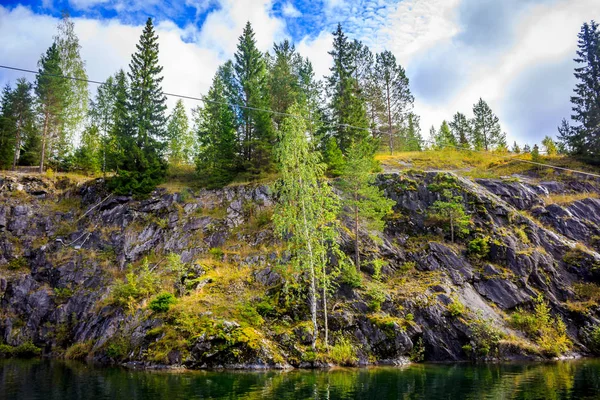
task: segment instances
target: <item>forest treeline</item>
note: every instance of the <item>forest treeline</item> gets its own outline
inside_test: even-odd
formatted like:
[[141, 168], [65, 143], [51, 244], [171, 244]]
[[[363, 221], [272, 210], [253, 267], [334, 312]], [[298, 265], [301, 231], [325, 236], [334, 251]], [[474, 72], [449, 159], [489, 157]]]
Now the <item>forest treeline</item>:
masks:
[[[413, 111], [414, 100], [406, 73], [391, 52], [374, 53], [362, 42], [348, 38], [340, 24], [333, 34], [330, 75], [322, 81], [316, 77], [310, 60], [301, 56], [289, 41], [275, 43], [271, 51], [264, 53], [258, 50], [252, 25], [247, 23], [240, 37], [234, 57], [219, 67], [201, 104], [194, 109], [191, 122], [181, 99], [167, 116], [166, 97], [162, 90], [162, 67], [159, 61], [158, 38], [151, 19], [147, 21], [127, 71], [119, 70], [98, 87], [94, 98], [90, 98], [86, 71], [72, 20], [64, 13], [52, 44], [40, 58], [34, 83], [22, 78], [4, 88], [0, 102], [0, 169], [14, 169], [20, 165], [38, 166], [41, 173], [48, 167], [55, 170], [110, 173], [109, 185], [120, 194], [147, 194], [165, 178], [168, 164], [196, 164], [198, 183], [210, 188], [223, 186], [235, 179], [250, 180], [279, 170], [275, 148], [279, 143], [284, 119], [294, 105], [298, 117], [306, 122], [306, 133], [314, 150], [320, 153], [329, 176], [340, 176], [353, 146], [358, 146], [367, 157], [379, 150], [388, 152], [451, 148], [485, 151], [509, 151], [498, 117], [482, 98], [474, 105], [471, 118], [460, 111], [438, 128], [431, 127], [428, 140], [422, 137], [419, 117]], [[598, 158], [600, 113], [600, 35], [597, 23], [583, 24], [579, 38], [578, 67], [574, 72], [579, 81], [572, 99], [575, 125], [571, 126], [565, 119], [559, 128], [560, 140], [557, 144], [548, 136], [542, 142], [548, 154], [563, 152], [590, 159]], [[539, 152], [537, 144], [532, 151], [527, 144], [521, 148], [515, 141], [510, 152]]]

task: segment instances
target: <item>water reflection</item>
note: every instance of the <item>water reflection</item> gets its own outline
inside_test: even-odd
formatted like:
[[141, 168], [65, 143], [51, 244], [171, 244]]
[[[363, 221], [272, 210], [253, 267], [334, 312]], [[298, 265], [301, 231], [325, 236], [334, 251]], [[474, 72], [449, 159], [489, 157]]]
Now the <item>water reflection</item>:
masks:
[[44, 361], [0, 360], [0, 398], [13, 399], [126, 399], [130, 400], [143, 399], [350, 399], [548, 399], [600, 399], [600, 360], [590, 360], [537, 364], [458, 365], [418, 365], [400, 368], [340, 369], [325, 371], [208, 372], [204, 371], [176, 373], [132, 371], [116, 368], [98, 368], [84, 364]]

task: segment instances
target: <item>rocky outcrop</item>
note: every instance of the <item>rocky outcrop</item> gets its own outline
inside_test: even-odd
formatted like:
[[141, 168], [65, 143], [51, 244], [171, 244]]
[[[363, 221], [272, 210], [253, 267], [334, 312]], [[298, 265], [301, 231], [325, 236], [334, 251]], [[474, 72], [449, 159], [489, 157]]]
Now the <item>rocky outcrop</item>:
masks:
[[[274, 200], [268, 186], [241, 185], [220, 190], [171, 193], [158, 189], [148, 200], [108, 194], [101, 179], [82, 184], [36, 177], [3, 177], [0, 184], [0, 341], [12, 346], [32, 341], [48, 355], [73, 354], [90, 355], [99, 362], [127, 362], [146, 366], [159, 363], [199, 368], [278, 368], [326, 365], [307, 348], [313, 333], [306, 323], [308, 312], [303, 289], [281, 269], [289, 258], [270, 229], [270, 213]], [[547, 194], [597, 190], [595, 184], [549, 182], [538, 185], [499, 180], [469, 180], [439, 173], [381, 174], [377, 183], [395, 203], [394, 213], [376, 242], [364, 231], [364, 281], [358, 285], [340, 274], [329, 304], [330, 342], [349, 337], [357, 357], [347, 363], [378, 363], [399, 364], [421, 355], [429, 361], [457, 361], [472, 357], [465, 347], [476, 345], [481, 335], [475, 323], [485, 323], [507, 336], [527, 343], [530, 339], [507, 324], [507, 316], [517, 309], [529, 310], [541, 294], [555, 314], [564, 321], [577, 351], [587, 352], [585, 332], [600, 323], [597, 305], [576, 314], [569, 305], [578, 300], [573, 284], [599, 283], [600, 256], [592, 250], [600, 228], [600, 199], [583, 199], [566, 206], [544, 205]], [[452, 244], [447, 231], [427, 218], [429, 206], [442, 197], [444, 187], [459, 196], [472, 222], [469, 232]], [[148, 303], [156, 293], [126, 297], [135, 276], [159, 277], [152, 284], [179, 296], [177, 314], [152, 312]], [[486, 241], [487, 250], [478, 255], [469, 245], [475, 239]], [[529, 353], [513, 346], [500, 355], [510, 357]], [[380, 278], [374, 279], [373, 259], [383, 260]], [[342, 248], [352, 253], [351, 237], [343, 234]], [[171, 254], [179, 255], [177, 262], [168, 261]]]

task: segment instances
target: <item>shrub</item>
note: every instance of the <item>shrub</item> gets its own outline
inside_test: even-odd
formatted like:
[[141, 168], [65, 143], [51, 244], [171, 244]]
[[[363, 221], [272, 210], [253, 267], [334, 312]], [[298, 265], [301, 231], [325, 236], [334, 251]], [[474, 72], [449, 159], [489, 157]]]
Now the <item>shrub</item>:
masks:
[[411, 350], [409, 357], [410, 361], [416, 363], [424, 361], [425, 349], [424, 343], [422, 337], [419, 337], [419, 338]]
[[522, 331], [529, 337], [535, 341], [546, 355], [553, 356], [557, 356], [567, 351], [571, 348], [572, 344], [567, 335], [565, 324], [560, 317], [552, 317], [548, 306], [541, 295], [535, 301], [534, 312], [531, 313], [518, 309], [511, 315], [510, 322], [513, 327]]
[[115, 284], [112, 291], [114, 304], [123, 306], [128, 305], [142, 298], [146, 298], [155, 293], [159, 286], [158, 278], [154, 272], [150, 271], [147, 260], [145, 259], [143, 264], [138, 272], [131, 271], [127, 274], [125, 280]]
[[105, 352], [107, 357], [117, 360], [121, 360], [128, 354], [129, 346], [125, 338], [121, 337], [113, 337], [107, 345]]
[[340, 336], [337, 340], [335, 345], [330, 348], [329, 355], [329, 359], [334, 363], [338, 365], [344, 365], [349, 366], [356, 365], [357, 362], [356, 351], [350, 340], [342, 336]]
[[491, 355], [493, 357], [498, 357], [499, 353], [499, 347], [500, 341], [503, 337], [502, 332], [493, 326], [491, 321], [479, 317], [468, 324], [471, 331], [471, 343], [463, 346], [463, 350], [472, 357], [476, 359], [481, 358], [485, 358]]
[[33, 344], [32, 342], [26, 342], [18, 346], [13, 349], [13, 356], [17, 357], [26, 358], [30, 358], [38, 356], [41, 354], [41, 349]]
[[152, 311], [157, 312], [167, 312], [172, 304], [176, 302], [174, 295], [170, 293], [161, 293], [155, 298], [150, 302], [149, 307]]
[[341, 281], [346, 284], [354, 288], [358, 288], [362, 287], [362, 275], [355, 269], [354, 265], [344, 262], [341, 266]]
[[476, 238], [469, 242], [467, 248], [469, 255], [479, 259], [484, 259], [488, 256], [490, 251], [489, 242], [489, 237], [485, 236], [487, 237], [482, 237]]
[[588, 340], [590, 349], [596, 354], [600, 354], [600, 325], [595, 325], [591, 330], [589, 333]]
[[28, 265], [27, 261], [26, 259], [22, 257], [12, 259], [8, 264], [7, 267], [10, 270], [19, 270], [27, 267]]
[[71, 360], [85, 360], [90, 354], [92, 350], [93, 345], [92, 341], [76, 343], [71, 346], [66, 350], [65, 354], [65, 358]]
[[406, 262], [400, 266], [399, 271], [403, 273], [406, 273], [415, 269], [416, 267], [416, 263], [413, 261], [410, 261]]
[[223, 257], [224, 253], [222, 249], [217, 247], [214, 247], [209, 250], [209, 254], [211, 254], [215, 260], [220, 261]]
[[461, 316], [465, 314], [466, 310], [465, 306], [459, 300], [455, 298], [451, 303], [447, 305], [447, 309], [451, 316], [453, 317], [457, 317]]
[[385, 293], [383, 289], [380, 285], [373, 285], [368, 291], [368, 296], [370, 297], [369, 306], [373, 311], [379, 311], [381, 308], [381, 306], [386, 299]]

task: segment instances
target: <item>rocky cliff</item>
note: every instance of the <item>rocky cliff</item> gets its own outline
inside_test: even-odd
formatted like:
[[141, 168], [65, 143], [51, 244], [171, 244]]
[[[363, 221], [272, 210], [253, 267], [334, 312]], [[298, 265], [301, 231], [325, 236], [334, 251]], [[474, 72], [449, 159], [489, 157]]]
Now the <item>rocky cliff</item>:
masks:
[[[158, 190], [146, 201], [108, 194], [101, 179], [79, 184], [69, 180], [7, 175], [0, 180], [0, 344], [0, 355], [38, 347], [44, 355], [143, 365], [181, 365], [191, 368], [317, 366], [332, 362], [344, 364], [400, 363], [407, 360], [450, 361], [477, 359], [540, 358], [596, 352], [600, 343], [600, 203], [598, 182], [563, 179], [559, 181], [528, 183], [518, 180], [465, 179], [447, 173], [415, 172], [379, 175], [378, 183], [396, 204], [383, 233], [363, 232], [364, 269], [358, 274], [332, 254], [336, 286], [329, 295], [328, 311], [331, 349], [320, 346], [317, 353], [310, 351], [311, 331], [303, 276], [288, 265], [289, 256], [272, 232], [270, 221], [274, 199], [267, 186], [244, 185], [212, 191], [184, 191], [172, 194]], [[453, 244], [445, 227], [428, 217], [428, 208], [448, 190], [460, 197], [472, 224]], [[342, 249], [352, 255], [350, 236], [342, 232]]]

